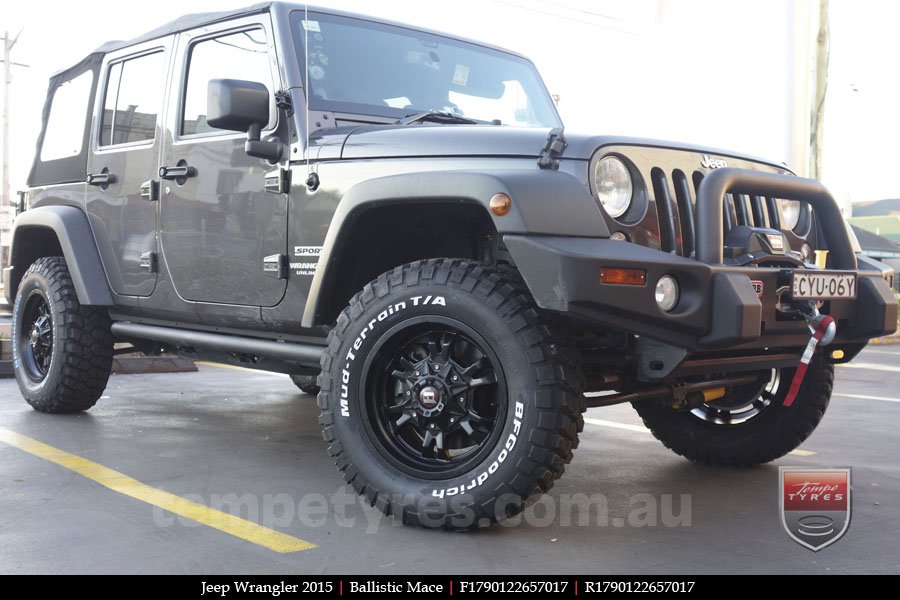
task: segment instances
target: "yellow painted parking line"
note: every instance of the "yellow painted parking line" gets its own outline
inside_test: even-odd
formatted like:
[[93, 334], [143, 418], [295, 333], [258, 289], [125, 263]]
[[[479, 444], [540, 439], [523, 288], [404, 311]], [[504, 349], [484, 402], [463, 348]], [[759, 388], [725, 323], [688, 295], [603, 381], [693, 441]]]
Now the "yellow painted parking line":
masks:
[[210, 367], [221, 368], [266, 375], [286, 378], [290, 376], [280, 373], [255, 369], [251, 369], [234, 365], [203, 361], [195, 361], [195, 364]]
[[315, 548], [315, 544], [257, 524], [147, 485], [115, 470], [4, 428], [0, 428], [0, 441], [6, 444], [79, 474], [111, 490], [170, 512], [279, 553], [290, 553]]

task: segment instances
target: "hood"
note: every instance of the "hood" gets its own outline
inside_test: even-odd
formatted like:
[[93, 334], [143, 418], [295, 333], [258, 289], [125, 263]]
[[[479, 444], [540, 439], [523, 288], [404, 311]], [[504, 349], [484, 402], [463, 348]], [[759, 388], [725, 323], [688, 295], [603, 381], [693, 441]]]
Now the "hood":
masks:
[[[377, 158], [475, 156], [539, 158], [551, 129], [484, 125], [367, 125], [362, 127], [327, 130], [310, 141], [320, 148], [319, 158], [371, 159]], [[704, 153], [720, 157], [729, 157], [767, 164], [782, 170], [785, 166], [770, 161], [725, 150], [666, 141], [618, 136], [588, 134], [564, 130], [567, 145], [561, 156], [563, 160], [589, 160], [598, 148], [606, 145], [654, 147]]]
[[365, 126], [351, 130], [344, 143], [341, 157], [350, 159], [443, 156], [539, 157], [549, 130], [543, 129], [508, 127], [488, 125], [417, 125]]

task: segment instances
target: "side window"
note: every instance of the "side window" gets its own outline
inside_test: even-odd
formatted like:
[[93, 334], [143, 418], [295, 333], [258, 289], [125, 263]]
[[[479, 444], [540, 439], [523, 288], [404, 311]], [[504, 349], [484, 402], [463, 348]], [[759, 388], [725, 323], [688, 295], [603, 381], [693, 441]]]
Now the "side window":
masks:
[[164, 85], [164, 53], [160, 51], [112, 64], [109, 69], [101, 125], [100, 145], [104, 146], [154, 140], [157, 118], [161, 104]]
[[44, 162], [81, 155], [84, 140], [85, 125], [93, 80], [93, 73], [85, 72], [70, 80], [62, 83], [54, 90], [48, 121], [45, 127], [45, 136], [42, 144], [40, 158]]
[[[197, 42], [191, 47], [180, 130], [182, 135], [192, 135], [213, 132], [225, 133], [209, 126], [206, 121], [208, 84], [209, 80], [222, 78], [252, 81], [265, 84], [271, 96], [275, 92], [268, 55], [268, 49], [264, 33], [261, 29], [253, 29]], [[270, 116], [267, 128], [273, 126], [275, 119], [275, 108], [273, 103], [270, 107]]]

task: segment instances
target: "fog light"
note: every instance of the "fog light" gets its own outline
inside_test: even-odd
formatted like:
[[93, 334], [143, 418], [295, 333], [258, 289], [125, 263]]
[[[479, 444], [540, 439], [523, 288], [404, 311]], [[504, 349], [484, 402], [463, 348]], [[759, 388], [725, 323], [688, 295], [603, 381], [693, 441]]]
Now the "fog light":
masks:
[[611, 234], [609, 239], [615, 241], [628, 241], [628, 237], [627, 236], [624, 232], [618, 231]]
[[663, 311], [668, 312], [674, 309], [678, 302], [679, 298], [679, 288], [677, 282], [672, 276], [665, 275], [659, 279], [655, 289], [655, 299], [658, 305]]

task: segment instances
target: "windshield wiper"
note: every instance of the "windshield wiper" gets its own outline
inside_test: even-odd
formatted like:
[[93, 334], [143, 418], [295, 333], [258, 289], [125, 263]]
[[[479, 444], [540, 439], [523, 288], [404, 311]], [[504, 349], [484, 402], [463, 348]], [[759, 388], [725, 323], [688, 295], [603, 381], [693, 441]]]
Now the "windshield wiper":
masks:
[[478, 121], [448, 112], [449, 111], [431, 110], [409, 115], [398, 122], [402, 125], [406, 125], [426, 121], [442, 123], [465, 124], [477, 124]]

